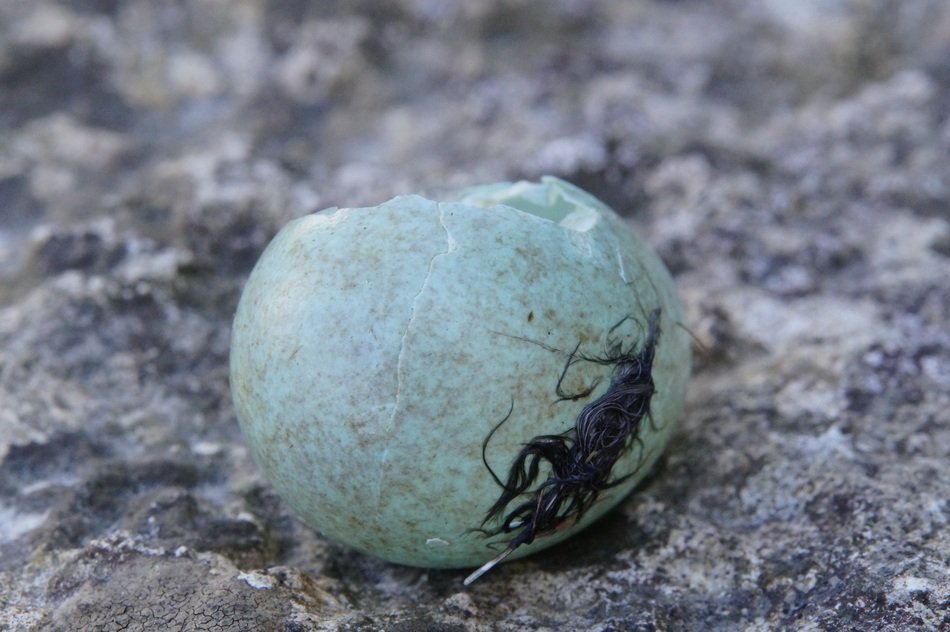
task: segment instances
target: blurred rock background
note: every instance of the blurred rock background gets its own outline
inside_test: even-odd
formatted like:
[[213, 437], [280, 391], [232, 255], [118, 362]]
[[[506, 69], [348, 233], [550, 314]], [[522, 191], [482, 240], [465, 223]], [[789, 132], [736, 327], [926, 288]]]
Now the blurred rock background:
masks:
[[[940, 630], [950, 626], [950, 36], [950, 6], [944, 0], [474, 0], [174, 0], [7, 1], [0, 3], [0, 630]], [[702, 342], [687, 410], [661, 466], [637, 494], [586, 533], [539, 556], [507, 565], [462, 591], [463, 573], [390, 566], [327, 542], [297, 522], [250, 461], [233, 416], [227, 382], [228, 329], [241, 286], [262, 248], [285, 221], [327, 206], [373, 204], [410, 191], [443, 198], [464, 185], [549, 174], [569, 179], [613, 204], [654, 245], [677, 277], [695, 335]]]

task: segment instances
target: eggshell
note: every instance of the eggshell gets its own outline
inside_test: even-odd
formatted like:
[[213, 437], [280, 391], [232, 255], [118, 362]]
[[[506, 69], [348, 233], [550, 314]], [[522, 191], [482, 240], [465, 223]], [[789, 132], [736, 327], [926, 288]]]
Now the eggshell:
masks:
[[634, 316], [612, 334], [630, 345], [642, 337], [647, 312], [658, 306], [663, 311], [654, 367], [653, 424], [642, 425], [643, 449], [635, 445], [615, 466], [616, 477], [637, 470], [625, 483], [606, 491], [578, 525], [518, 549], [512, 558], [542, 549], [579, 531], [614, 506], [636, 485], [662, 451], [682, 407], [690, 366], [689, 340], [680, 326], [683, 314], [671, 277], [658, 258], [612, 210], [576, 187], [553, 177], [538, 183], [505, 183], [470, 189], [455, 203], [439, 203], [416, 196], [399, 197], [372, 208], [330, 209], [292, 221], [271, 241], [248, 279], [235, 317], [231, 356], [231, 382], [238, 419], [253, 456], [280, 495], [308, 525], [329, 538], [393, 562], [426, 567], [480, 566], [507, 538], [474, 532], [501, 491], [482, 461], [482, 445], [490, 430], [511, 411], [486, 448], [487, 462], [503, 477], [524, 442], [539, 434], [556, 434], [570, 429], [584, 404], [601, 394], [609, 383], [610, 367], [590, 362], [575, 363], [565, 378], [564, 389], [577, 392], [601, 377], [599, 388], [579, 401], [557, 401], [555, 386], [573, 347], [593, 355], [604, 350], [609, 330], [628, 314]]

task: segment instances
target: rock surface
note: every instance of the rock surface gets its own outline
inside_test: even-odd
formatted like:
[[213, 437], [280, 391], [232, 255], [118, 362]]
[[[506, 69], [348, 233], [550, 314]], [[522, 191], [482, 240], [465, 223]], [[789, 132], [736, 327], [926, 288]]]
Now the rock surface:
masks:
[[[950, 7], [943, 0], [648, 2], [573, 0], [266, 2], [37, 1], [0, 3], [0, 629], [35, 630], [623, 630], [708, 629], [936, 630], [950, 626], [950, 117]], [[338, 547], [300, 525], [249, 459], [235, 421], [226, 377], [230, 322], [242, 284], [263, 246], [284, 222], [326, 206], [375, 204], [408, 191], [439, 197], [466, 185], [552, 173], [588, 189], [622, 212], [654, 244], [677, 277], [693, 333], [702, 344], [687, 408], [662, 464], [636, 494], [587, 532], [542, 554], [501, 567], [463, 591], [460, 572], [418, 570], [386, 564]]]

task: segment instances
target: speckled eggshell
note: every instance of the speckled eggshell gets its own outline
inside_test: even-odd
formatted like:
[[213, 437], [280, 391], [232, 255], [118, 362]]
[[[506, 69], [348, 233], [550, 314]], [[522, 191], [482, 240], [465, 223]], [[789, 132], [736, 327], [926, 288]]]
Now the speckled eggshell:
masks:
[[616, 477], [638, 471], [623, 484], [608, 490], [576, 526], [518, 549], [513, 558], [536, 551], [576, 533], [622, 500], [660, 455], [682, 406], [690, 365], [689, 345], [672, 279], [658, 258], [613, 211], [582, 190], [552, 177], [537, 183], [507, 183], [470, 189], [455, 203], [438, 203], [416, 196], [399, 197], [373, 208], [330, 209], [290, 222], [267, 247], [248, 280], [235, 317], [231, 356], [231, 381], [238, 418], [253, 455], [278, 492], [309, 526], [332, 539], [393, 562], [428, 567], [478, 566], [494, 555], [505, 536], [489, 538], [475, 531], [501, 491], [482, 462], [482, 444], [491, 429], [512, 410], [487, 447], [487, 462], [503, 476], [523, 443], [537, 435], [559, 433], [571, 428], [580, 409], [608, 387], [610, 367], [584, 361], [572, 366], [563, 386], [577, 392], [601, 377], [600, 385], [588, 399], [557, 402], [555, 387], [569, 352], [580, 342], [582, 351], [595, 356], [606, 348], [608, 331], [628, 314], [635, 317], [613, 332], [626, 346], [642, 339], [645, 314], [658, 305], [663, 311], [654, 369], [653, 425], [643, 424], [643, 450], [633, 447], [615, 466]]

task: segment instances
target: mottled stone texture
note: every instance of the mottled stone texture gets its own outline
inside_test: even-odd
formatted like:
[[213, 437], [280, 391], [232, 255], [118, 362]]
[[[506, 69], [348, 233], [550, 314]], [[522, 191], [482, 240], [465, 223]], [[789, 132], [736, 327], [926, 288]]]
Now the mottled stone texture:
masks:
[[[936, 630], [950, 626], [950, 228], [950, 6], [943, 0], [670, 1], [510, 0], [270, 1], [0, 2], [0, 629], [551, 630]], [[464, 591], [460, 574], [390, 566], [328, 543], [298, 523], [255, 468], [239, 435], [226, 382], [230, 322], [242, 283], [265, 243], [285, 221], [323, 207], [374, 204], [407, 191], [439, 197], [464, 185], [552, 173], [587, 188], [628, 216], [676, 274], [693, 332], [701, 343], [687, 410], [662, 464], [636, 494], [583, 535], [534, 557], [505, 565]]]

